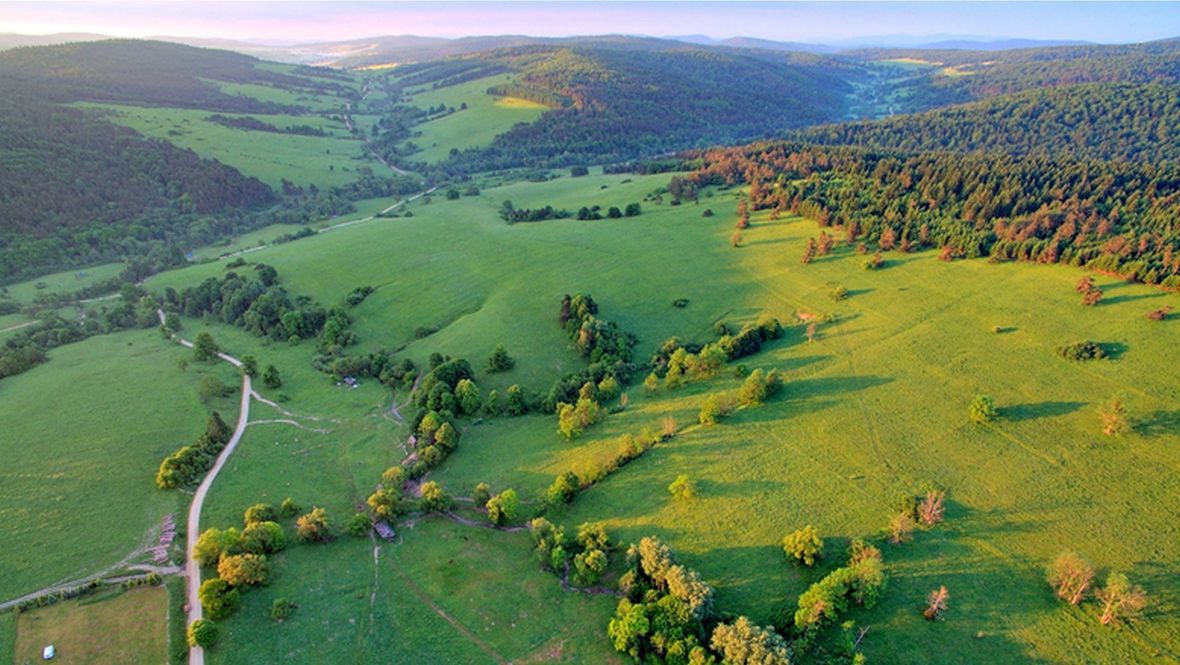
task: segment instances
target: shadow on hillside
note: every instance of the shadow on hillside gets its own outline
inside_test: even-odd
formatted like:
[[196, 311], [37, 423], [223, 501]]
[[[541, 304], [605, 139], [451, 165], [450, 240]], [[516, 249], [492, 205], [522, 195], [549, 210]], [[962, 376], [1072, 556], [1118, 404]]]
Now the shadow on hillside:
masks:
[[893, 382], [893, 377], [866, 375], [864, 376], [843, 376], [823, 377], [791, 381], [785, 384], [782, 400], [790, 402], [837, 395], [859, 391]]
[[1145, 436], [1180, 435], [1180, 411], [1169, 411], [1159, 410], [1140, 420], [1134, 426], [1135, 431]]
[[865, 295], [873, 292], [877, 289], [873, 288], [862, 288], [860, 289], [851, 289], [847, 291], [848, 297], [855, 297]]
[[1046, 402], [1019, 404], [1003, 407], [1003, 417], [1010, 421], [1023, 421], [1046, 417], [1062, 416], [1075, 412], [1086, 403], [1070, 401], [1044, 401]]

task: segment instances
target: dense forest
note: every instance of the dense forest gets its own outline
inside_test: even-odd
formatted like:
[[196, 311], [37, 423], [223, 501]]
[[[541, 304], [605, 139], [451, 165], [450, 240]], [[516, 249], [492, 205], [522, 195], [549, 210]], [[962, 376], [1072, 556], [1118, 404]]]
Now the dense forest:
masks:
[[518, 71], [512, 86], [492, 90], [530, 99], [556, 108], [533, 123], [519, 126], [496, 138], [490, 147], [461, 152], [442, 165], [444, 172], [463, 173], [525, 165], [553, 167], [621, 161], [688, 148], [741, 141], [778, 134], [783, 129], [833, 121], [845, 114], [848, 79], [859, 76], [860, 66], [821, 56], [682, 47], [673, 49], [610, 48], [602, 46], [532, 47], [495, 51], [480, 56], [486, 61], [504, 63]]
[[997, 151], [1017, 155], [1069, 156], [1153, 162], [1180, 158], [1180, 134], [1174, 129], [1180, 125], [1180, 84], [1101, 83], [1038, 89], [918, 114], [897, 116], [882, 120], [829, 125], [798, 131], [792, 137], [804, 142], [837, 145], [857, 145], [913, 151], [947, 150], [958, 151]]
[[801, 212], [825, 227], [838, 227], [849, 243], [873, 243], [883, 250], [907, 251], [923, 247], [944, 247], [945, 258], [990, 256], [995, 259], [1069, 263], [1147, 283], [1180, 289], [1180, 169], [1173, 161], [1147, 164], [1037, 156], [1017, 157], [987, 153], [934, 152], [911, 154], [846, 147], [820, 147], [777, 142], [700, 153], [704, 166], [686, 179], [676, 178], [669, 189], [689, 198], [707, 185], [748, 183], [750, 203], [756, 209]]

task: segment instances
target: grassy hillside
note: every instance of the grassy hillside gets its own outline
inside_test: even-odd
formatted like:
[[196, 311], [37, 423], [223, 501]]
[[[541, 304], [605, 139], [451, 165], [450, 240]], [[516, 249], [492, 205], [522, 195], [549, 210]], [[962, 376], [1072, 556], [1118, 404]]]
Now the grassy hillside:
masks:
[[228, 126], [210, 119], [217, 117], [204, 110], [193, 110], [104, 105], [95, 107], [105, 112], [105, 119], [131, 128], [145, 136], [169, 142], [230, 166], [247, 175], [257, 178], [279, 191], [283, 179], [306, 187], [311, 184], [324, 189], [353, 182], [358, 178], [358, 168], [374, 166], [361, 141], [351, 135], [341, 121], [312, 115], [218, 114], [221, 118], [250, 119], [278, 128], [305, 127], [324, 132], [322, 136], [287, 132], [254, 130]]
[[[886, 254], [885, 268], [869, 272], [847, 246], [806, 266], [797, 260], [815, 224], [793, 217], [772, 221], [758, 213], [738, 250], [729, 246], [735, 201], [722, 191], [696, 205], [650, 206], [636, 219], [506, 225], [494, 214], [503, 198], [523, 206], [627, 202], [663, 182], [656, 177], [593, 176], [483, 190], [481, 197], [414, 205], [414, 218], [377, 220], [250, 255], [277, 267], [287, 289], [333, 303], [360, 283], [379, 287], [353, 314], [361, 347], [399, 348], [420, 362], [433, 350], [470, 358], [484, 390], [514, 382], [541, 389], [562, 370], [581, 366], [553, 318], [562, 292], [593, 292], [605, 316], [638, 335], [643, 358], [668, 336], [706, 342], [715, 319], [739, 322], [767, 313], [791, 322], [796, 313], [835, 314], [810, 344], [797, 324], [765, 352], [741, 361], [750, 367], [779, 368], [788, 379], [782, 397], [714, 427], [690, 429], [582, 495], [569, 510], [554, 516], [569, 526], [601, 519], [621, 541], [656, 533], [717, 588], [719, 608], [768, 624], [779, 617], [807, 585], [839, 563], [849, 538], [873, 536], [885, 525], [896, 497], [929, 480], [950, 488], [948, 522], [902, 546], [884, 546], [890, 585], [881, 606], [851, 615], [872, 630], [861, 645], [869, 659], [920, 663], [956, 661], [967, 649], [990, 661], [1141, 662], [1180, 651], [1174, 582], [1166, 573], [1180, 558], [1169, 523], [1178, 496], [1165, 469], [1174, 464], [1176, 379], [1168, 368], [1180, 361], [1166, 331], [1175, 321], [1148, 322], [1145, 311], [1178, 302], [1174, 295], [1100, 278], [1108, 297], [1096, 308], [1082, 308], [1072, 287], [1081, 273], [1068, 267], [938, 261], [934, 253]], [[436, 629], [444, 635], [421, 660], [481, 659], [482, 643], [511, 660], [572, 629], [567, 645], [598, 644], [613, 603], [584, 600], [575, 619], [504, 629], [513, 608], [478, 596], [465, 607], [455, 586], [488, 576], [484, 585], [557, 584], [531, 566], [523, 538], [429, 520], [401, 526], [402, 541], [383, 548], [375, 579], [370, 546], [350, 539], [318, 549], [303, 545], [282, 556], [276, 586], [247, 595], [247, 608], [225, 623], [230, 635], [216, 657], [229, 662], [272, 630], [261, 612], [272, 596], [288, 595], [302, 604], [280, 644], [320, 663], [333, 658], [315, 644], [345, 644], [362, 660], [371, 641], [382, 646]], [[344, 514], [368, 492], [382, 465], [401, 456], [397, 426], [381, 416], [386, 404], [372, 383], [343, 392], [297, 366], [313, 349], [273, 344], [256, 352], [295, 366], [288, 410], [341, 419], [326, 436], [272, 424], [249, 430], [240, 457], [215, 488], [209, 515], [229, 526], [249, 503], [288, 494]], [[727, 375], [673, 392], [630, 389], [631, 406], [571, 445], [561, 440], [549, 415], [467, 424], [459, 450], [430, 476], [460, 496], [476, 481], [517, 488], [529, 502], [562, 470], [588, 468], [616, 435], [656, 424], [665, 414], [688, 426], [707, 393], [736, 387], [738, 380]], [[1041, 578], [1047, 562], [1066, 549], [1079, 551], [1105, 572], [1124, 570], [1154, 598], [1146, 620], [1121, 631], [1100, 626], [1091, 610], [1059, 607]], [[782, 560], [781, 537], [806, 523], [815, 523], [829, 540], [830, 555], [817, 571], [801, 571]], [[1097, 408], [1120, 393], [1127, 399], [1138, 426], [1120, 438], [1102, 436]], [[1086, 364], [1062, 360], [1055, 347], [1087, 337], [1109, 346], [1115, 357]], [[399, 623], [431, 616], [407, 582], [385, 577], [393, 561], [431, 602], [465, 628]], [[915, 608], [940, 583], [951, 589], [952, 609], [945, 622], [926, 623]], [[967, 405], [976, 393], [992, 394], [1003, 416], [990, 426], [967, 423]], [[182, 286], [223, 268], [211, 263], [158, 276], [148, 283], [153, 290]], [[497, 342], [507, 344], [518, 368], [494, 377], [482, 373], [482, 361]], [[698, 497], [688, 504], [672, 502], [665, 487], [681, 472], [698, 481]], [[242, 332], [216, 328], [233, 348], [255, 349]], [[450, 538], [477, 538], [481, 549], [448, 550]], [[366, 625], [398, 625], [387, 637], [367, 638]], [[415, 341], [416, 325], [439, 325], [440, 332]], [[837, 304], [827, 294], [842, 284], [852, 296]], [[462, 561], [504, 561], [476, 572]]]
[[[233, 375], [223, 368], [194, 366], [182, 373], [175, 362], [192, 354], [163, 342], [156, 330], [102, 335], [50, 351], [51, 363], [3, 381], [0, 412], [6, 425], [0, 433], [0, 452], [7, 461], [3, 474], [5, 491], [0, 499], [0, 598], [7, 600], [49, 585], [78, 578], [113, 565], [139, 547], [154, 542], [163, 515], [178, 512], [178, 496], [158, 491], [151, 481], [162, 458], [203, 431], [206, 411], [195, 394], [199, 376], [211, 371], [232, 384]], [[214, 404], [229, 422], [236, 416], [236, 402], [232, 397]]]
[[452, 149], [463, 150], [485, 146], [517, 124], [533, 122], [548, 109], [545, 105], [518, 98], [491, 95], [488, 91], [491, 87], [505, 84], [508, 80], [506, 74], [478, 79], [437, 89], [411, 90], [405, 101], [421, 108], [442, 105], [455, 108], [467, 107], [461, 112], [449, 115], [415, 126], [415, 132], [421, 134], [410, 139], [423, 150], [412, 155], [411, 159], [432, 163], [446, 159]]

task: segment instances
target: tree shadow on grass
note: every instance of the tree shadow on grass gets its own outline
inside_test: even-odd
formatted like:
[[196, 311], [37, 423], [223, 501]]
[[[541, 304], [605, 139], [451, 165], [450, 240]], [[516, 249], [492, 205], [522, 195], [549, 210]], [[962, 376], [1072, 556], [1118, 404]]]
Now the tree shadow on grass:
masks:
[[[1176, 568], [1157, 562], [1143, 562], [1136, 565], [1126, 573], [1131, 583], [1141, 586], [1148, 595], [1149, 603], [1143, 614], [1143, 620], [1149, 620], [1155, 618], [1174, 617], [1180, 610], [1180, 589], [1176, 584]], [[1105, 582], [1104, 575], [1101, 582]]]
[[1119, 342], [1101, 342], [1100, 345], [1107, 354], [1106, 359], [1111, 360], [1118, 360], [1125, 354], [1128, 349], [1126, 344]]
[[1155, 436], [1180, 435], [1180, 411], [1171, 411], [1159, 410], [1140, 420], [1134, 424], [1134, 430], [1144, 436]]
[[1045, 402], [1010, 405], [1003, 407], [1003, 418], [1010, 421], [1022, 421], [1048, 417], [1062, 416], [1075, 412], [1086, 403], [1071, 401], [1045, 401]]
[[1147, 299], [1157, 298], [1166, 296], [1161, 292], [1155, 293], [1118, 295], [1106, 298], [1100, 302], [1104, 305], [1108, 305]]

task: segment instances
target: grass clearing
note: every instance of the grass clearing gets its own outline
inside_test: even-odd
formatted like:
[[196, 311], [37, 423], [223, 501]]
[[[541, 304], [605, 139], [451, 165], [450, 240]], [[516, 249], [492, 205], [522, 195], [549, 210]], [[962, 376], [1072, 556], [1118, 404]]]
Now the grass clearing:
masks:
[[66, 271], [42, 276], [3, 287], [2, 293], [12, 300], [23, 303], [32, 303], [38, 295], [74, 292], [104, 280], [118, 276], [126, 265], [122, 263], [109, 263], [83, 269]]
[[[52, 584], [94, 573], [118, 562], [146, 541], [167, 513], [175, 513], [188, 495], [158, 491], [152, 480], [161, 459], [181, 445], [192, 442], [204, 426], [207, 410], [197, 399], [196, 384], [203, 372], [216, 372], [227, 384], [234, 381], [232, 369], [215, 366], [192, 366], [183, 374], [176, 367], [177, 359], [192, 354], [162, 340], [156, 329], [99, 336], [50, 351], [50, 361], [0, 383], [0, 458], [5, 460], [0, 482], [0, 598], [7, 600]], [[216, 405], [228, 423], [236, 417], [236, 401], [231, 396]]]
[[[412, 155], [410, 159], [432, 163], [446, 159], [452, 149], [461, 150], [488, 145], [497, 136], [506, 132], [518, 123], [530, 123], [549, 109], [543, 105], [533, 103], [523, 99], [498, 97], [486, 93], [489, 87], [508, 82], [509, 74], [479, 79], [437, 89], [413, 91], [408, 103], [421, 108], [433, 107], [440, 104], [457, 109], [455, 113], [414, 127], [414, 132], [422, 134], [410, 139], [423, 150]], [[467, 104], [466, 110], [459, 110], [462, 104]]]
[[168, 661], [168, 634], [166, 628], [169, 598], [168, 591], [161, 587], [141, 587], [128, 591], [62, 602], [21, 614], [17, 622], [15, 655], [12, 661], [16, 665], [30, 665], [42, 662], [41, 653], [44, 646], [53, 644], [57, 652], [54, 663], [139, 663], [156, 665]]

